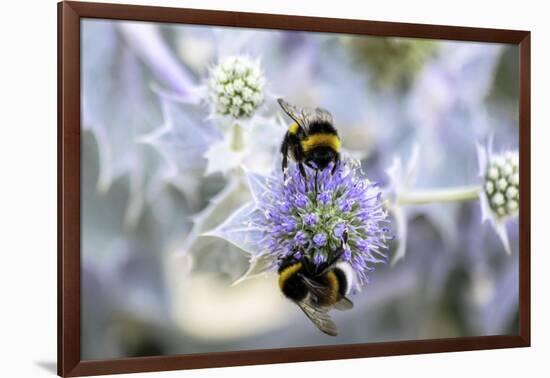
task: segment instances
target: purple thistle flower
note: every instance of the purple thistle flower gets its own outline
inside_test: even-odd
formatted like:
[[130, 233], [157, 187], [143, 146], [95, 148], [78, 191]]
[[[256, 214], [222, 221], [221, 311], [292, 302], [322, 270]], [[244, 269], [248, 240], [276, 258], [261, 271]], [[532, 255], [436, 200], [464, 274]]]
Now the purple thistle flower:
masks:
[[[371, 184], [361, 171], [360, 166], [344, 159], [332, 174], [332, 165], [317, 173], [317, 193], [315, 189], [315, 170], [306, 167], [307, 187], [296, 165], [290, 165], [286, 182], [279, 176], [269, 177], [270, 185], [261, 193], [257, 193], [256, 205], [259, 210], [259, 216], [251, 218], [250, 222], [262, 235], [258, 249], [278, 261], [291, 253], [298, 253], [318, 265], [335, 257], [337, 253], [343, 252], [341, 259], [350, 263], [356, 274], [358, 281], [352, 289], [357, 291], [368, 282], [368, 276], [373, 269], [372, 265], [386, 261], [387, 243], [391, 238], [389, 234], [387, 213], [383, 205], [380, 190], [377, 186]], [[344, 232], [347, 232], [347, 244], [343, 239]]]
[[309, 201], [307, 197], [305, 195], [298, 193], [294, 199], [294, 204], [295, 206], [300, 208], [304, 208], [308, 205]]
[[291, 232], [295, 230], [296, 226], [296, 222], [294, 219], [290, 218], [291, 219], [286, 219], [282, 225], [284, 231], [287, 232]]
[[326, 245], [327, 241], [327, 236], [323, 233], [317, 233], [313, 238], [313, 240], [316, 246], [321, 247]]
[[304, 224], [308, 226], [310, 226], [314, 225], [318, 222], [318, 218], [316, 214], [310, 213], [308, 214], [306, 214], [303, 219], [304, 219]]
[[317, 199], [321, 204], [325, 205], [331, 202], [331, 196], [329, 192], [327, 191], [325, 191], [319, 194], [318, 193]]
[[345, 213], [350, 212], [352, 209], [353, 202], [349, 200], [346, 199], [346, 200], [341, 201], [339, 205], [340, 206], [340, 210]]
[[302, 246], [306, 244], [308, 240], [308, 236], [307, 233], [301, 230], [299, 230], [294, 237], [294, 240], [296, 244]]

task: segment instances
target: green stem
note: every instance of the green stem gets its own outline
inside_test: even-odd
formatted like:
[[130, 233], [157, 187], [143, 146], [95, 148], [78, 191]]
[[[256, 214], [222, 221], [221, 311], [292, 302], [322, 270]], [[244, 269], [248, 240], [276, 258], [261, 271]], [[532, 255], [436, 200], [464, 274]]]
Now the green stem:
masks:
[[459, 187], [444, 189], [436, 189], [424, 190], [410, 191], [400, 194], [396, 202], [401, 205], [417, 205], [441, 202], [450, 202], [474, 200], [478, 198], [481, 190], [481, 186], [467, 186], [465, 187]]
[[232, 129], [231, 148], [235, 151], [240, 151], [245, 148], [245, 144], [242, 126], [237, 123], [234, 123], [232, 127]]

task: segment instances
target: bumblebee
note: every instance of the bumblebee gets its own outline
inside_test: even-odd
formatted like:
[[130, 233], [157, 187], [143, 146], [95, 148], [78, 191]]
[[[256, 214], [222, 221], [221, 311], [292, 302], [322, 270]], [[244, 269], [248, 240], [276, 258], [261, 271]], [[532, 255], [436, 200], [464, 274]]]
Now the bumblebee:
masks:
[[346, 297], [349, 293], [353, 278], [353, 271], [349, 263], [342, 261], [337, 261], [341, 255], [341, 252], [331, 261], [317, 267], [306, 257], [296, 258], [297, 253], [282, 260], [279, 267], [279, 286], [284, 296], [294, 302], [317, 327], [321, 331], [330, 336], [337, 336], [338, 332], [335, 324], [328, 313], [333, 308], [343, 311], [353, 308], [353, 303]]
[[278, 99], [277, 101], [286, 114], [294, 121], [289, 127], [286, 133], [281, 146], [282, 162], [282, 169], [286, 179], [289, 155], [297, 162], [302, 177], [306, 180], [306, 176], [304, 164], [316, 170], [324, 170], [331, 162], [335, 162], [332, 171], [333, 174], [340, 160], [340, 148], [341, 142], [336, 129], [333, 125], [332, 115], [326, 110], [319, 108], [298, 108], [288, 103], [282, 99]]

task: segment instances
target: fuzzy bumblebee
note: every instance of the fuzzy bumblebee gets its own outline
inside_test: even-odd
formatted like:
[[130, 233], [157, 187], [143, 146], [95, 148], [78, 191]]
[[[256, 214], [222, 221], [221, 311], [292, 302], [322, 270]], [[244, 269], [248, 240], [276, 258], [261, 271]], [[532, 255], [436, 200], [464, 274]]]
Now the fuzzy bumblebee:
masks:
[[353, 284], [353, 271], [351, 265], [344, 261], [339, 261], [343, 251], [335, 255], [332, 261], [316, 265], [300, 252], [294, 254], [283, 259], [279, 266], [279, 287], [285, 297], [296, 303], [319, 330], [331, 336], [336, 336], [338, 332], [335, 324], [328, 313], [333, 308], [343, 311], [353, 308], [353, 304], [347, 297]]
[[341, 142], [336, 129], [333, 124], [332, 115], [326, 110], [319, 108], [299, 108], [288, 103], [282, 99], [278, 99], [278, 102], [287, 115], [294, 121], [289, 127], [286, 133], [281, 146], [282, 162], [282, 169], [285, 176], [287, 176], [288, 158], [290, 157], [297, 162], [302, 178], [306, 179], [304, 164], [309, 167], [315, 170], [324, 170], [331, 162], [335, 162], [332, 171], [334, 172], [340, 160], [340, 148]]

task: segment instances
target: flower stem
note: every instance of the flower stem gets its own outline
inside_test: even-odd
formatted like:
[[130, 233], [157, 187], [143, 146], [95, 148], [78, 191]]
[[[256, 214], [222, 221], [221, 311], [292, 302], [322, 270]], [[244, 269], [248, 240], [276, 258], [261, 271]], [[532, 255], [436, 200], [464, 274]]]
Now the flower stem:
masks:
[[397, 203], [401, 205], [417, 205], [441, 202], [448, 202], [465, 201], [478, 199], [480, 191], [482, 190], [480, 186], [466, 186], [464, 187], [459, 187], [443, 189], [433, 189], [413, 191], [404, 192], [397, 198]]
[[245, 146], [243, 131], [242, 126], [237, 123], [234, 123], [232, 127], [231, 148], [235, 151], [241, 151]]

